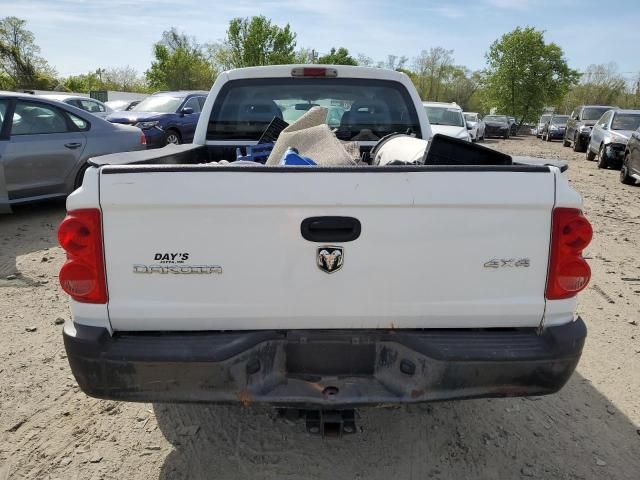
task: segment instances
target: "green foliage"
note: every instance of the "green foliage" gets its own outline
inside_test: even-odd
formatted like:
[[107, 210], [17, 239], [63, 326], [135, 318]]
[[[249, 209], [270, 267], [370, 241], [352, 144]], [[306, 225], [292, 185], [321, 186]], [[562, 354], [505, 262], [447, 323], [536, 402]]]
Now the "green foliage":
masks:
[[98, 75], [94, 72], [85, 74], [69, 76], [63, 80], [62, 84], [65, 91], [80, 93], [87, 93], [93, 90], [102, 90]]
[[322, 56], [318, 59], [317, 63], [321, 64], [344, 65], [350, 65], [354, 66], [358, 65], [358, 61], [350, 55], [348, 49], [342, 47], [338, 48], [331, 48], [330, 53]]
[[0, 86], [4, 89], [53, 89], [56, 85], [55, 72], [43, 58], [39, 56], [40, 49], [35, 43], [35, 38], [32, 32], [26, 29], [26, 21], [15, 17], [0, 18]]
[[443, 84], [447, 83], [451, 74], [451, 67], [453, 63], [452, 50], [447, 50], [441, 47], [433, 47], [429, 51], [423, 50], [414, 61], [414, 67], [417, 77], [416, 87], [420, 95], [424, 100], [437, 101], [443, 101], [442, 94], [443, 88]]
[[485, 101], [487, 108], [496, 107], [498, 111], [516, 117], [520, 123], [537, 118], [545, 106], [557, 104], [568, 91], [570, 86], [577, 82], [579, 76], [578, 72], [568, 67], [561, 48], [553, 43], [545, 44], [543, 32], [530, 27], [523, 28], [519, 27], [494, 42], [486, 55], [488, 66], [486, 81]]
[[171, 30], [163, 32], [161, 40], [153, 46], [154, 60], [149, 69], [144, 73], [150, 89], [158, 90], [184, 90], [201, 89], [208, 90], [215, 80], [216, 72], [208, 56], [207, 48], [202, 46], [192, 39], [172, 28]]
[[633, 90], [628, 88], [627, 83], [624, 77], [618, 73], [618, 69], [616, 63], [611, 63], [604, 65], [590, 65], [581, 76], [580, 83], [571, 88], [567, 95], [556, 105], [558, 111], [570, 113], [576, 106], [585, 104], [616, 105], [622, 107], [634, 108], [637, 104]]
[[62, 87], [65, 91], [83, 93], [88, 93], [93, 90], [103, 90], [122, 91], [146, 93], [150, 90], [144, 79], [139, 76], [137, 71], [129, 66], [119, 68], [99, 69], [95, 72], [89, 72], [85, 74], [75, 75], [69, 76], [63, 80]]
[[282, 28], [274, 24], [264, 16], [255, 16], [250, 18], [235, 18], [230, 21], [225, 41], [216, 49], [215, 56], [216, 63], [225, 69], [257, 66], [295, 63], [297, 56], [295, 51], [296, 41], [296, 34], [291, 31], [289, 23]]

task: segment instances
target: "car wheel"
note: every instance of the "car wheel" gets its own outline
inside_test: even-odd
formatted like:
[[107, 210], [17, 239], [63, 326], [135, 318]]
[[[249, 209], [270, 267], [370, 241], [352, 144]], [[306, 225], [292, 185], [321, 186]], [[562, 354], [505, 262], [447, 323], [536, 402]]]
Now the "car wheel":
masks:
[[626, 152], [623, 161], [622, 166], [620, 172], [620, 182], [626, 185], [633, 185], [637, 182], [634, 178], [629, 175], [628, 167], [628, 163], [629, 159], [628, 156], [628, 152]]
[[180, 135], [177, 131], [173, 130], [167, 130], [165, 137], [165, 145], [173, 144], [177, 145], [181, 144], [181, 140]]
[[573, 151], [576, 152], [581, 152], [582, 150], [582, 146], [581, 144], [578, 136], [577, 133], [575, 133], [573, 139]]
[[597, 164], [598, 168], [604, 169], [608, 167], [609, 166], [608, 161], [606, 157], [605, 148], [604, 144], [602, 144], [599, 149], [597, 156]]
[[586, 150], [586, 160], [588, 161], [592, 161], [595, 159], [596, 155], [591, 150], [589, 145], [587, 145]]

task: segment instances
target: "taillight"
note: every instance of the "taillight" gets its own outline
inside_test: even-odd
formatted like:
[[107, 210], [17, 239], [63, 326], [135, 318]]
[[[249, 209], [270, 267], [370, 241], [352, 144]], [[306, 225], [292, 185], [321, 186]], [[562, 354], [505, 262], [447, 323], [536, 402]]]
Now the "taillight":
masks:
[[60, 270], [59, 280], [63, 290], [78, 302], [102, 304], [108, 302], [103, 257], [103, 247], [101, 231], [101, 214], [99, 209], [80, 209], [70, 211], [60, 225], [58, 231], [58, 241], [67, 254], [67, 260]]
[[297, 67], [292, 69], [291, 73], [292, 77], [329, 77], [333, 78], [337, 77], [337, 71], [335, 68], [315, 67]]
[[582, 256], [582, 252], [588, 245], [592, 238], [592, 226], [579, 209], [565, 208], [556, 208], [553, 212], [550, 260], [545, 297], [550, 300], [570, 298], [574, 296], [588, 285], [591, 275], [591, 271], [589, 266]]
[[144, 133], [141, 133], [140, 136], [140, 143], [141, 145], [145, 145], [147, 144], [146, 137]]

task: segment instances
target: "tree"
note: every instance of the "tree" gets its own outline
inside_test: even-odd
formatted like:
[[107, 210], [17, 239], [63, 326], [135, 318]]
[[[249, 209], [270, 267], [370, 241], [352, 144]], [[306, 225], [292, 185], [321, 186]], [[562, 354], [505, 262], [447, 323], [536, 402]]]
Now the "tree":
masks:
[[86, 74], [74, 75], [69, 76], [63, 80], [62, 84], [65, 91], [80, 93], [87, 93], [93, 90], [102, 90], [98, 76], [94, 71]]
[[146, 87], [144, 80], [139, 75], [135, 68], [128, 65], [123, 67], [115, 67], [107, 68], [103, 73], [103, 82], [107, 90], [128, 91], [144, 91]]
[[338, 48], [331, 48], [330, 53], [322, 56], [318, 59], [317, 63], [322, 64], [345, 65], [351, 65], [355, 66], [358, 65], [358, 61], [350, 55], [348, 49], [342, 47]]
[[295, 51], [296, 41], [296, 34], [290, 30], [289, 23], [282, 28], [274, 24], [264, 16], [255, 16], [250, 18], [235, 18], [230, 21], [226, 36], [223, 44], [214, 49], [216, 63], [225, 69], [257, 66], [295, 63], [297, 55]]
[[93, 90], [109, 90], [135, 92], [147, 92], [148, 88], [145, 81], [133, 67], [126, 66], [124, 67], [113, 67], [105, 69], [99, 69], [94, 72], [89, 72], [85, 74], [76, 75], [65, 78], [62, 84], [62, 88], [66, 91], [82, 93], [88, 93]]
[[155, 59], [152, 63], [150, 68], [144, 74], [151, 89], [171, 90], [188, 89], [209, 89], [215, 80], [216, 72], [209, 57], [207, 48], [197, 43], [196, 40], [178, 32], [174, 27], [170, 30], [163, 32], [161, 40], [154, 45], [154, 55]]
[[375, 64], [374, 59], [361, 53], [357, 55], [357, 59], [358, 65], [366, 67], [373, 67]]
[[537, 118], [545, 106], [558, 103], [567, 92], [572, 84], [576, 83], [579, 77], [578, 72], [568, 67], [562, 49], [554, 43], [544, 43], [544, 32], [528, 27], [523, 29], [519, 27], [494, 42], [486, 56], [488, 64], [485, 97], [489, 107], [495, 107], [501, 112], [516, 117], [520, 123]]
[[557, 106], [558, 110], [569, 113], [577, 105], [592, 103], [591, 104], [627, 106], [625, 101], [628, 97], [627, 87], [627, 83], [624, 77], [618, 73], [618, 68], [616, 64], [612, 62], [608, 64], [594, 65], [589, 65], [581, 76], [579, 84], [575, 85]]
[[6, 17], [0, 20], [0, 86], [5, 89], [25, 89], [29, 88], [40, 89], [51, 89], [56, 85], [55, 72], [43, 58], [39, 56], [40, 48], [36, 45], [33, 33], [25, 28], [26, 21], [15, 17]]
[[467, 68], [463, 66], [449, 66], [447, 74], [447, 81], [442, 87], [442, 97], [444, 101], [448, 101], [455, 102], [466, 109], [472, 109], [472, 104], [471, 99], [480, 87], [482, 81], [480, 72], [472, 72]]
[[404, 56], [399, 56], [392, 54], [387, 54], [387, 61], [381, 61], [377, 62], [376, 67], [380, 68], [392, 70], [400, 70], [404, 68], [408, 60], [408, 58]]

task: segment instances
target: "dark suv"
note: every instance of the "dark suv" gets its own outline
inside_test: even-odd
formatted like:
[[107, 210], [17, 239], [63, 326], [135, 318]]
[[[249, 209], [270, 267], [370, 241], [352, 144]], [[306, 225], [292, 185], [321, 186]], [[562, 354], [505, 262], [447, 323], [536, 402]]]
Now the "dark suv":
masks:
[[148, 148], [161, 147], [170, 144], [190, 143], [193, 139], [199, 116], [207, 96], [207, 92], [201, 91], [176, 91], [174, 92], [158, 92], [146, 98], [129, 111], [121, 112], [115, 112], [106, 118], [109, 122], [133, 125], [143, 130]]
[[604, 113], [609, 110], [617, 108], [612, 106], [592, 105], [583, 105], [576, 108], [571, 114], [567, 123], [563, 139], [563, 146], [567, 147], [573, 145], [574, 152], [584, 152], [588, 144], [592, 128]]

